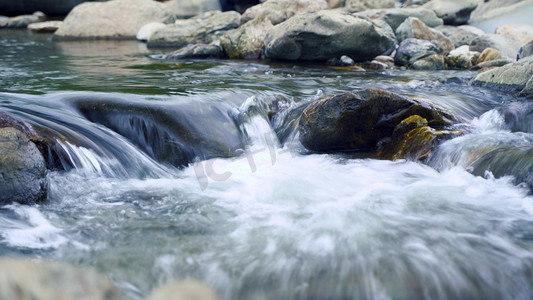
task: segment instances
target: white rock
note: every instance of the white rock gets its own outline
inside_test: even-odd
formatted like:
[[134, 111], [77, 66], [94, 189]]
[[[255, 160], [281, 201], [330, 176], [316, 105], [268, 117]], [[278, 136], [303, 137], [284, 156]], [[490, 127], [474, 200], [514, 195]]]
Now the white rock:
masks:
[[167, 26], [166, 24], [158, 22], [153, 22], [145, 25], [140, 29], [136, 36], [136, 39], [140, 41], [145, 42], [152, 36], [152, 34], [161, 29]]

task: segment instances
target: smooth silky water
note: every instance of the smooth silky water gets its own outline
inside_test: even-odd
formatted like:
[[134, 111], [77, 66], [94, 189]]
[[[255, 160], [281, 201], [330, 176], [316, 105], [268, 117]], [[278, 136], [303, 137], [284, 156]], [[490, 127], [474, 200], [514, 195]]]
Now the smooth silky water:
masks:
[[[53, 42], [48, 35], [33, 35], [24, 31], [2, 31], [0, 37], [0, 109], [39, 126], [49, 128], [71, 140], [59, 141], [56, 146], [70, 162], [58, 161], [66, 168], [49, 171], [49, 202], [31, 206], [12, 204], [0, 207], [0, 254], [42, 259], [53, 259], [95, 268], [111, 279], [127, 298], [141, 299], [154, 288], [174, 278], [197, 278], [213, 286], [224, 299], [532, 299], [533, 295], [533, 202], [530, 186], [510, 176], [496, 176], [489, 172], [476, 173], [472, 164], [481, 154], [499, 146], [526, 147], [533, 141], [529, 101], [466, 84], [473, 72], [414, 72], [410, 71], [356, 72], [329, 69], [322, 66], [260, 61], [202, 60], [166, 61], [158, 59], [161, 53], [148, 51], [143, 44], [123, 41]], [[342, 91], [371, 87], [384, 89], [438, 104], [461, 117], [470, 134], [444, 142], [425, 164], [400, 160], [395, 162], [305, 153], [292, 127], [298, 112], [309, 102]], [[178, 165], [157, 157], [151, 136], [135, 138], [158, 127], [146, 120], [140, 128], [130, 119], [108, 121], [117, 126], [131, 125], [130, 131], [118, 131], [86, 117], [75, 105], [81, 99], [134, 104], [140, 107], [169, 107], [180, 113], [179, 118], [190, 127], [207, 131], [221, 121], [233, 120], [243, 144], [235, 156], [224, 158], [206, 156], [190, 164]], [[270, 120], [266, 107], [274, 99], [280, 99], [277, 114]], [[198, 117], [206, 110], [217, 112], [214, 119]]]

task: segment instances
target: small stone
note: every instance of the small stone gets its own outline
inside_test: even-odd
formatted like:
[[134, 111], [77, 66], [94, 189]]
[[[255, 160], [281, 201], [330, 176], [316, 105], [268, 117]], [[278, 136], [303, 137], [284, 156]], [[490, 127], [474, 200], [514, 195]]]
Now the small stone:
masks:
[[143, 26], [139, 31], [136, 36], [136, 39], [143, 42], [147, 42], [149, 39], [156, 31], [166, 27], [167, 25], [163, 23], [159, 22], [152, 22]]
[[62, 22], [63, 21], [48, 21], [44, 22], [41, 22], [29, 24], [27, 28], [31, 31], [39, 33], [53, 33], [61, 26]]

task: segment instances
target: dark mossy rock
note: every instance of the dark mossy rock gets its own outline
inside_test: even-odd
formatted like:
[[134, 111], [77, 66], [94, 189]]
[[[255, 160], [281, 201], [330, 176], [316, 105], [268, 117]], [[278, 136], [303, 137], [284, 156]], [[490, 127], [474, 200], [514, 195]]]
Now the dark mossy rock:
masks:
[[21, 131], [12, 127], [0, 128], [0, 204], [4, 204], [12, 202], [18, 202], [24, 204], [31, 204], [46, 200], [47, 190], [46, 165], [45, 160], [35, 144]]
[[219, 157], [232, 157], [237, 155], [239, 150], [244, 148], [242, 134], [238, 127], [223, 106], [198, 102], [174, 102], [140, 101], [109, 98], [80, 97], [71, 101], [84, 117], [91, 121], [105, 126], [125, 137], [154, 159], [180, 167], [187, 165], [197, 159], [202, 160]]
[[427, 120], [429, 126], [437, 129], [451, 124], [456, 121], [455, 117], [441, 110], [424, 103], [385, 90], [373, 89], [367, 89], [358, 91], [347, 92], [323, 99], [310, 104], [303, 112], [299, 121], [300, 142], [309, 150], [320, 152], [341, 152], [374, 151], [378, 149], [379, 143], [391, 138], [395, 129], [404, 120], [413, 115], [417, 115]]
[[380, 145], [380, 149], [376, 153], [375, 158], [393, 160], [402, 159], [415, 160], [413, 161], [424, 160], [434, 150], [438, 142], [444, 139], [448, 139], [463, 134], [459, 131], [437, 130], [428, 126], [427, 120], [417, 115], [414, 115], [407, 118], [398, 124], [394, 130], [390, 141], [385, 141]]

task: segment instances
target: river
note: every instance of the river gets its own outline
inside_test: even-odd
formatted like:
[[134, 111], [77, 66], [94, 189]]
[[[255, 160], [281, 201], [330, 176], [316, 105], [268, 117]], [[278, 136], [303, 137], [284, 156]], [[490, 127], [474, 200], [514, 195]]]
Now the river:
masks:
[[[49, 35], [37, 35], [22, 31], [1, 31], [0, 38], [0, 109], [67, 137], [57, 145], [56, 169], [49, 171], [49, 202], [30, 206], [11, 204], [0, 207], [0, 255], [13, 255], [39, 259], [53, 259], [93, 267], [111, 279], [126, 297], [140, 300], [154, 288], [174, 278], [197, 278], [214, 287], [224, 299], [531, 299], [533, 294], [533, 209], [528, 168], [523, 179], [486, 172], [473, 161], [494, 147], [528, 149], [533, 139], [529, 101], [467, 84], [475, 73], [464, 71], [421, 71], [349, 72], [319, 65], [261, 61], [205, 60], [161, 61], [161, 54], [133, 41], [54, 42]], [[353, 159], [340, 155], [312, 154], [303, 149], [292, 126], [298, 112], [309, 102], [343, 91], [370, 87], [380, 88], [440, 105], [462, 118], [469, 134], [444, 142], [426, 163]], [[235, 147], [230, 155], [221, 155], [205, 145], [173, 136], [157, 117], [147, 117], [153, 111], [204, 136], [212, 136]], [[512, 159], [525, 169], [533, 158], [521, 157]], [[219, 135], [222, 126], [236, 135]], [[124, 106], [126, 113], [113, 114], [114, 108]], [[192, 157], [193, 163], [187, 163], [175, 157]], [[180, 152], [167, 144], [180, 144]], [[96, 103], [97, 111], [85, 108]]]

